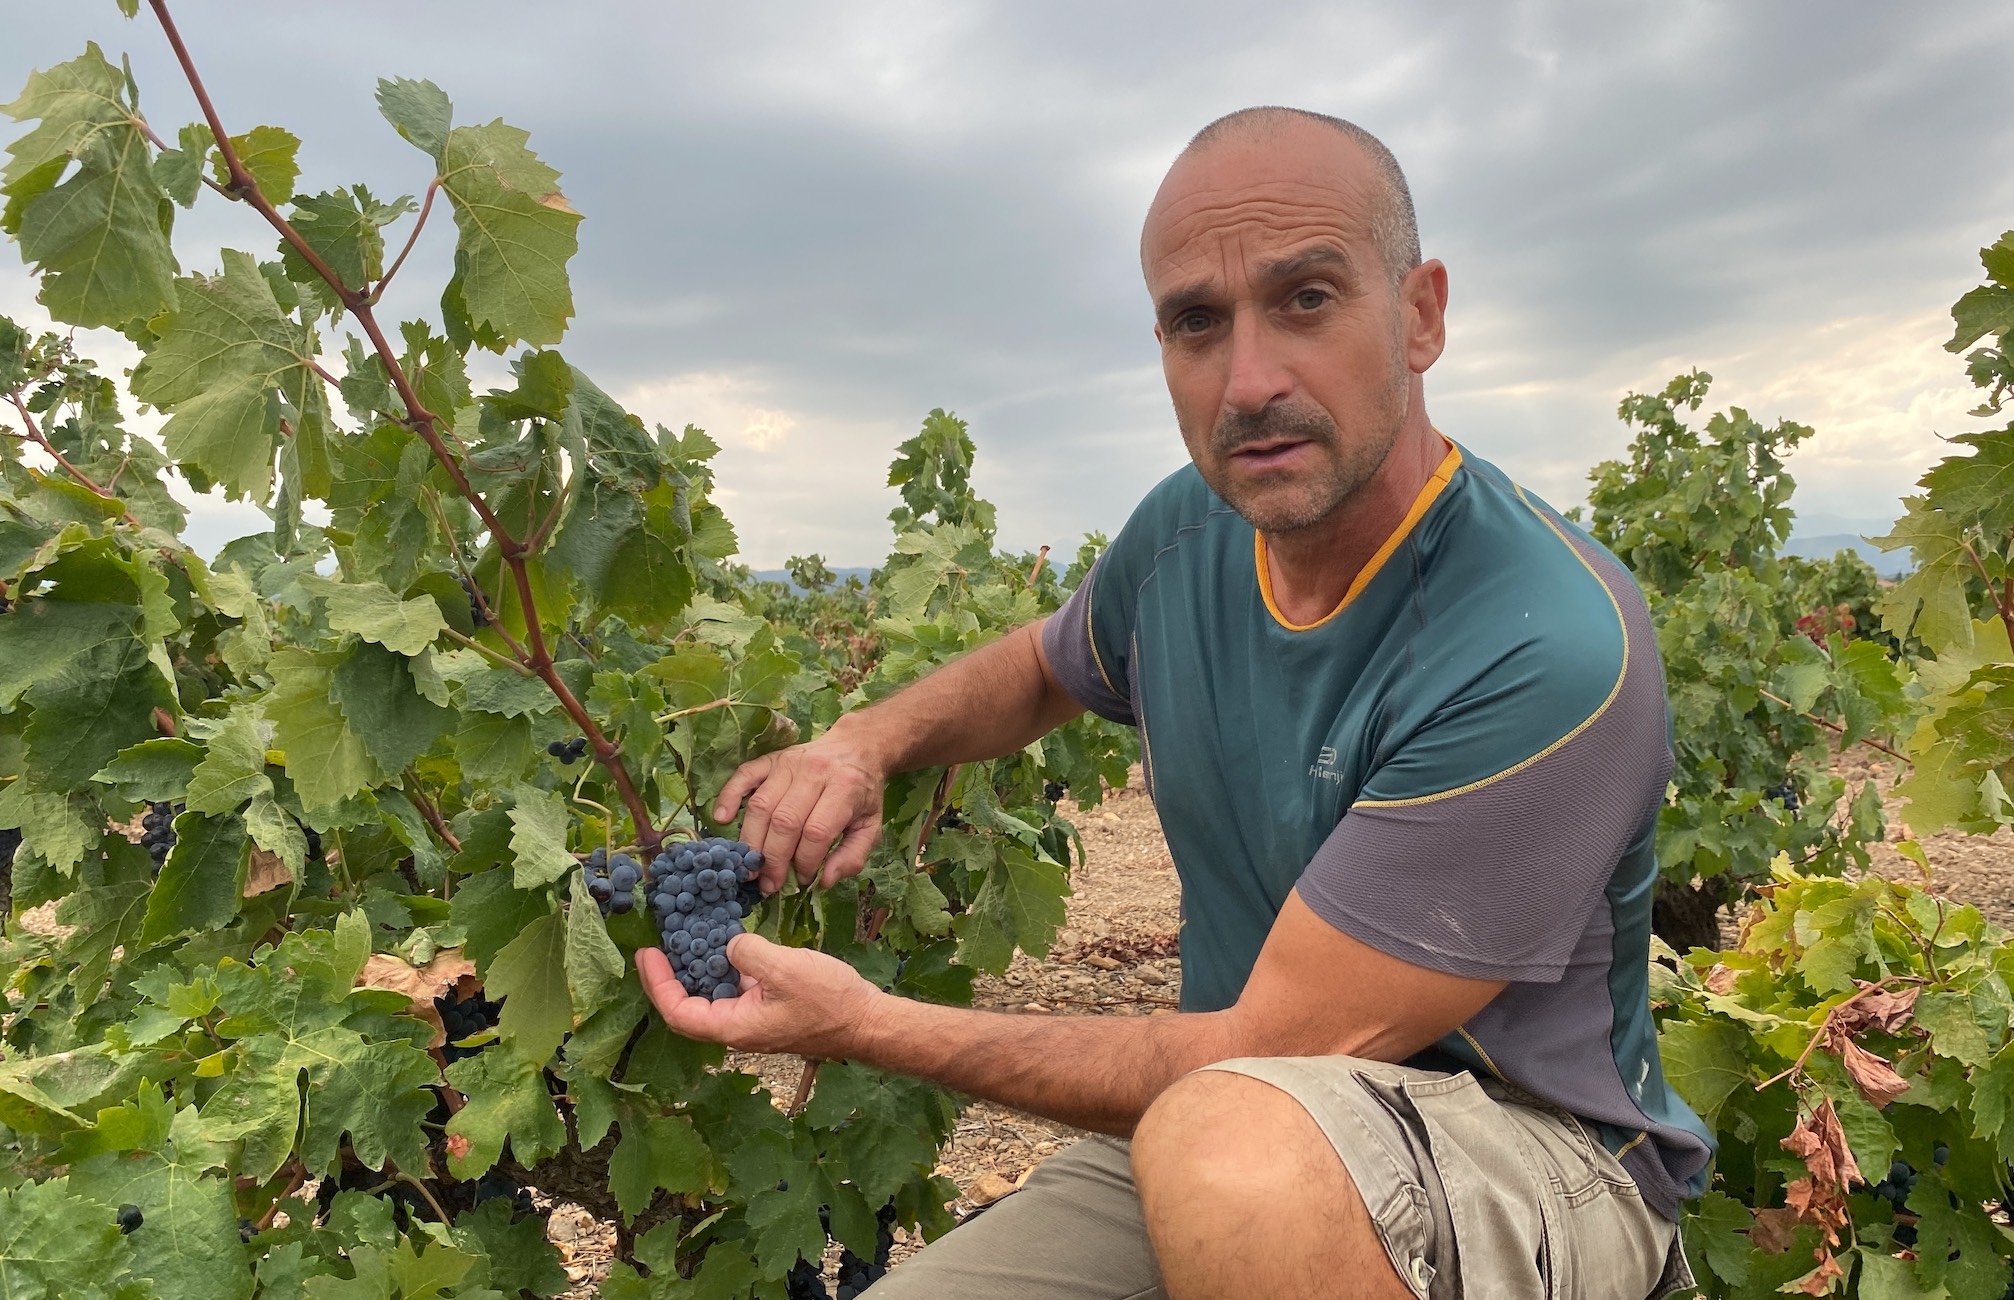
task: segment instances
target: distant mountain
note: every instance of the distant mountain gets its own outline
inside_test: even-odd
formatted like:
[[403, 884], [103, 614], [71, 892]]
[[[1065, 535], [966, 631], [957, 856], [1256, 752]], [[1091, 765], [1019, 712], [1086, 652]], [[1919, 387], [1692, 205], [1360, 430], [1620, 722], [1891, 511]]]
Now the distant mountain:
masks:
[[1851, 550], [1872, 566], [1880, 576], [1893, 578], [1904, 576], [1911, 570], [1911, 564], [1908, 550], [1885, 552], [1853, 533], [1828, 533], [1808, 536], [1794, 533], [1782, 549], [1784, 554], [1816, 559], [1829, 558], [1840, 550]]

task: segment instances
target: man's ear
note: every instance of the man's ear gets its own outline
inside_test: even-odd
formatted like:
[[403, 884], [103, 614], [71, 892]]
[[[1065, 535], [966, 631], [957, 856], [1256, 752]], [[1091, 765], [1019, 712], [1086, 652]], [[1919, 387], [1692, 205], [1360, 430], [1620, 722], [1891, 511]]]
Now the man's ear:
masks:
[[1449, 290], [1446, 266], [1437, 259], [1430, 259], [1409, 271], [1399, 287], [1399, 295], [1405, 316], [1405, 349], [1409, 368], [1416, 374], [1424, 373], [1441, 356], [1446, 340], [1446, 312]]

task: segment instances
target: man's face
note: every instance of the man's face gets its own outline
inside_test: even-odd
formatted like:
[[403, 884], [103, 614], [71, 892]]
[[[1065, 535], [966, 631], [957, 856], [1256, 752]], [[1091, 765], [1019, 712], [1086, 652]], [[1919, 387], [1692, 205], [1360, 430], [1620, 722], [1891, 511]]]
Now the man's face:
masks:
[[1176, 164], [1156, 200], [1143, 237], [1143, 257], [1167, 382], [1187, 449], [1208, 484], [1256, 528], [1267, 533], [1291, 533], [1327, 519], [1379, 470], [1408, 416], [1414, 371], [1406, 293], [1392, 284], [1371, 235], [1372, 198], [1377, 182], [1368, 159], [1324, 128], [1312, 126], [1265, 137], [1222, 140]]

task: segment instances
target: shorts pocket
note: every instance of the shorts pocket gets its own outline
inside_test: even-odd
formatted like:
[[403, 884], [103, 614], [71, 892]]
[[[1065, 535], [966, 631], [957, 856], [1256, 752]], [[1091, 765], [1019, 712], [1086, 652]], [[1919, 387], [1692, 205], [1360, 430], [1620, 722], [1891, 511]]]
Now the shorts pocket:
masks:
[[1458, 1074], [1441, 1078], [1404, 1080], [1400, 1087], [1424, 1129], [1453, 1230], [1463, 1295], [1505, 1300], [1560, 1300], [1554, 1258], [1555, 1224], [1549, 1184], [1528, 1153], [1522, 1125], [1505, 1124], [1505, 1107], [1487, 1095], [1470, 1075]]

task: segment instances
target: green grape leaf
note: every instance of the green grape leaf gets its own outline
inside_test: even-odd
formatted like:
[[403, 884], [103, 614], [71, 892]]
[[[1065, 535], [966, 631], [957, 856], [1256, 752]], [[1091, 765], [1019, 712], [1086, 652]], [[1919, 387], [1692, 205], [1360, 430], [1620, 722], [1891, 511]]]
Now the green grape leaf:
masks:
[[38, 599], [19, 602], [9, 616], [0, 620], [0, 708], [11, 708], [29, 688], [54, 678], [74, 662], [132, 639], [137, 626], [134, 611], [130, 606], [71, 600]]
[[[289, 218], [299, 235], [348, 288], [363, 290], [383, 274], [384, 243], [381, 229], [388, 212], [371, 203], [367, 192], [360, 187], [338, 189], [297, 198]], [[326, 286], [321, 277], [291, 243], [281, 241], [282, 264], [289, 279], [300, 284]]]
[[128, 79], [92, 42], [80, 57], [31, 75], [22, 95], [3, 109], [16, 120], [40, 119], [39, 124], [9, 147], [10, 160], [0, 174], [0, 191], [8, 196], [5, 225], [42, 278], [39, 299], [55, 319], [77, 326], [123, 326], [176, 306], [176, 263], [169, 244], [163, 191], [153, 175], [150, 147], [131, 102]]
[[573, 1024], [564, 962], [565, 934], [562, 919], [554, 914], [537, 918], [491, 959], [484, 980], [489, 997], [506, 999], [499, 1021], [499, 1032], [519, 1058], [544, 1066]]
[[490, 786], [506, 784], [522, 775], [534, 758], [531, 728], [527, 718], [472, 711], [465, 712], [454, 740], [455, 756], [466, 779]]
[[762, 1130], [748, 1136], [726, 1156], [732, 1198], [745, 1204], [747, 1221], [755, 1233], [754, 1248], [758, 1265], [768, 1274], [780, 1273], [798, 1258], [819, 1258], [827, 1236], [818, 1216], [819, 1206], [827, 1201], [820, 1193], [828, 1184], [803, 1138], [774, 1130]]
[[1906, 513], [1886, 536], [1873, 540], [1886, 551], [1908, 546], [1915, 562], [1914, 570], [1894, 586], [1884, 590], [1876, 603], [1886, 628], [1899, 638], [1912, 632], [1937, 654], [1969, 649], [1973, 642], [1973, 622], [1967, 585], [1969, 572], [1965, 521], [1920, 497], [1905, 498]]
[[628, 1222], [648, 1207], [659, 1188], [675, 1193], [703, 1193], [712, 1189], [717, 1177], [714, 1155], [685, 1116], [648, 1114], [640, 1107], [626, 1106], [621, 1110], [621, 1138], [609, 1162], [609, 1187]]
[[154, 174], [164, 191], [181, 207], [187, 208], [192, 206], [201, 188], [205, 153], [214, 145], [214, 136], [204, 123], [193, 123], [182, 127], [177, 137], [178, 148], [160, 151], [154, 159]]
[[545, 1084], [542, 1063], [506, 1051], [486, 1050], [451, 1064], [446, 1071], [448, 1082], [467, 1097], [467, 1104], [448, 1121], [448, 1169], [458, 1180], [479, 1177], [496, 1163], [507, 1140], [516, 1160], [528, 1166], [566, 1146], [566, 1129]]
[[538, 920], [550, 915], [549, 896], [544, 890], [529, 891], [514, 888], [509, 870], [498, 868], [476, 874], [458, 884], [451, 905], [453, 923], [464, 932], [463, 954], [476, 964], [478, 971], [486, 974], [495, 955]]
[[173, 704], [145, 643], [132, 637], [99, 644], [68, 662], [57, 674], [29, 688], [24, 698], [33, 707], [23, 736], [28, 748], [27, 762], [44, 788], [81, 789], [123, 749], [144, 741], [154, 733], [153, 708]]
[[[347, 982], [331, 989], [323, 980], [344, 972], [301, 959], [289, 970], [226, 968], [218, 976], [225, 1018], [219, 1032], [240, 1038], [237, 1058], [201, 1111], [212, 1137], [244, 1142], [242, 1171], [263, 1181], [273, 1176], [298, 1144], [303, 1163], [313, 1174], [332, 1171], [338, 1160], [338, 1142], [346, 1133], [357, 1158], [373, 1169], [392, 1158], [404, 1169], [425, 1169], [426, 1136], [421, 1124], [436, 1100], [425, 1085], [441, 1077], [432, 1057], [403, 1038], [368, 1037], [346, 1022], [352, 1011], [383, 995], [368, 990], [346, 995]], [[363, 959], [348, 967], [349, 953], [340, 953], [352, 980]]]
[[256, 710], [248, 705], [234, 708], [207, 740], [206, 756], [196, 767], [188, 783], [187, 802], [189, 811], [204, 814], [229, 814], [250, 799], [273, 792], [272, 782], [265, 772], [265, 747]]
[[558, 1297], [571, 1286], [557, 1250], [546, 1235], [544, 1221], [534, 1216], [513, 1222], [509, 1200], [493, 1198], [456, 1217], [451, 1233], [456, 1244], [480, 1260], [479, 1272], [472, 1272], [467, 1280], [470, 1285], [486, 1285], [512, 1298], [526, 1292], [542, 1298]]
[[248, 834], [257, 847], [277, 856], [288, 869], [296, 881], [301, 880], [307, 865], [308, 847], [305, 833], [299, 824], [281, 808], [270, 793], [255, 796], [242, 815]]
[[954, 919], [953, 928], [959, 939], [961, 961], [988, 973], [1005, 971], [1017, 948], [1038, 957], [1046, 954], [1066, 916], [1063, 900], [1070, 894], [1065, 868], [1055, 862], [1039, 858], [1017, 843], [997, 841], [997, 855], [985, 871], [985, 879], [967, 912]]
[[430, 596], [403, 599], [378, 582], [340, 582], [310, 574], [299, 579], [303, 590], [325, 602], [330, 627], [339, 632], [350, 632], [405, 656], [417, 656], [438, 637], [447, 624], [437, 604]]
[[1739, 1026], [1721, 1020], [1667, 1022], [1659, 1036], [1658, 1047], [1666, 1080], [1709, 1126], [1714, 1124], [1726, 1099], [1749, 1081], [1748, 1054], [1751, 1049], [1748, 1036]]
[[234, 1259], [240, 1250], [237, 1212], [228, 1175], [218, 1170], [220, 1152], [201, 1136], [194, 1107], [177, 1112], [167, 1140], [148, 1143], [143, 1150], [98, 1155], [74, 1168], [71, 1178], [72, 1189], [109, 1205], [134, 1205], [142, 1211], [142, 1224], [129, 1238], [135, 1250], [134, 1275], [151, 1282], [161, 1300], [250, 1300], [253, 1278], [245, 1268], [219, 1268], [219, 1261]]
[[225, 249], [221, 276], [194, 276], [178, 282], [179, 305], [172, 315], [154, 323], [159, 339], [131, 375], [133, 396], [171, 414], [161, 433], [169, 455], [219, 482], [230, 495], [263, 500], [270, 486], [275, 452], [281, 435], [277, 391], [305, 413], [319, 414], [324, 404], [320, 378], [313, 373], [313, 346], [307, 332], [283, 312], [266, 277], [250, 255]]
[[275, 728], [275, 741], [286, 756], [286, 769], [305, 808], [310, 812], [336, 804], [382, 780], [383, 776], [364, 743], [349, 727], [341, 709], [331, 695], [334, 671], [340, 666], [343, 656], [289, 649], [277, 652], [267, 664], [276, 686], [263, 703], [263, 713]]
[[74, 1193], [65, 1177], [0, 1190], [0, 1292], [9, 1296], [61, 1298], [65, 1300], [128, 1300], [138, 1294], [130, 1285], [134, 1248], [116, 1223], [116, 1207]]
[[928, 1173], [936, 1164], [938, 1137], [923, 1120], [929, 1105], [929, 1086], [857, 1065], [829, 1063], [820, 1070], [817, 1089], [804, 1117], [816, 1129], [830, 1131], [824, 1140], [839, 1148], [846, 1175], [874, 1205], [882, 1204], [919, 1173]]
[[236, 817], [210, 817], [186, 810], [173, 821], [177, 840], [169, 852], [148, 903], [142, 934], [143, 942], [154, 943], [184, 932], [215, 929], [229, 923], [238, 913], [248, 859], [248, 841], [244, 823]]
[[122, 798], [135, 802], [172, 802], [183, 799], [196, 768], [206, 754], [204, 748], [182, 738], [157, 737], [126, 748], [93, 777], [94, 781], [111, 786]]
[[515, 804], [510, 813], [512, 827], [513, 881], [518, 889], [534, 889], [560, 879], [579, 865], [567, 848], [567, 810], [558, 793], [521, 785], [515, 792]]
[[403, 138], [439, 161], [445, 149], [452, 122], [452, 103], [448, 96], [431, 81], [397, 78], [378, 80], [376, 94], [381, 113]]
[[[22, 848], [35, 851], [55, 871], [69, 873], [83, 857], [87, 849], [98, 841], [100, 832], [76, 799], [36, 788], [33, 776], [26, 773], [0, 790], [0, 829], [20, 829], [23, 839]], [[17, 892], [21, 884], [18, 865], [15, 881]]]
[[408, 657], [367, 641], [357, 644], [333, 675], [332, 694], [350, 729], [362, 742], [381, 771], [399, 773], [430, 749], [456, 720], [454, 712], [421, 696]]
[[[229, 137], [231, 145], [244, 169], [268, 201], [276, 205], [287, 203], [293, 196], [295, 180], [300, 173], [296, 157], [300, 143], [298, 137], [281, 128], [263, 125], [242, 134]], [[212, 159], [213, 177], [219, 185], [228, 188], [231, 179], [221, 151], [217, 150]]]
[[609, 935], [599, 908], [586, 890], [579, 872], [572, 872], [572, 903], [567, 912], [565, 967], [575, 1015], [583, 1020], [608, 1003], [624, 982], [629, 968], [621, 952]]
[[440, 184], [452, 201], [459, 233], [454, 284], [475, 328], [493, 330], [505, 342], [556, 343], [574, 309], [566, 265], [578, 247], [576, 229], [581, 219], [557, 188], [559, 175], [527, 148], [528, 134], [499, 120], [483, 125], [449, 130], [440, 155]]

